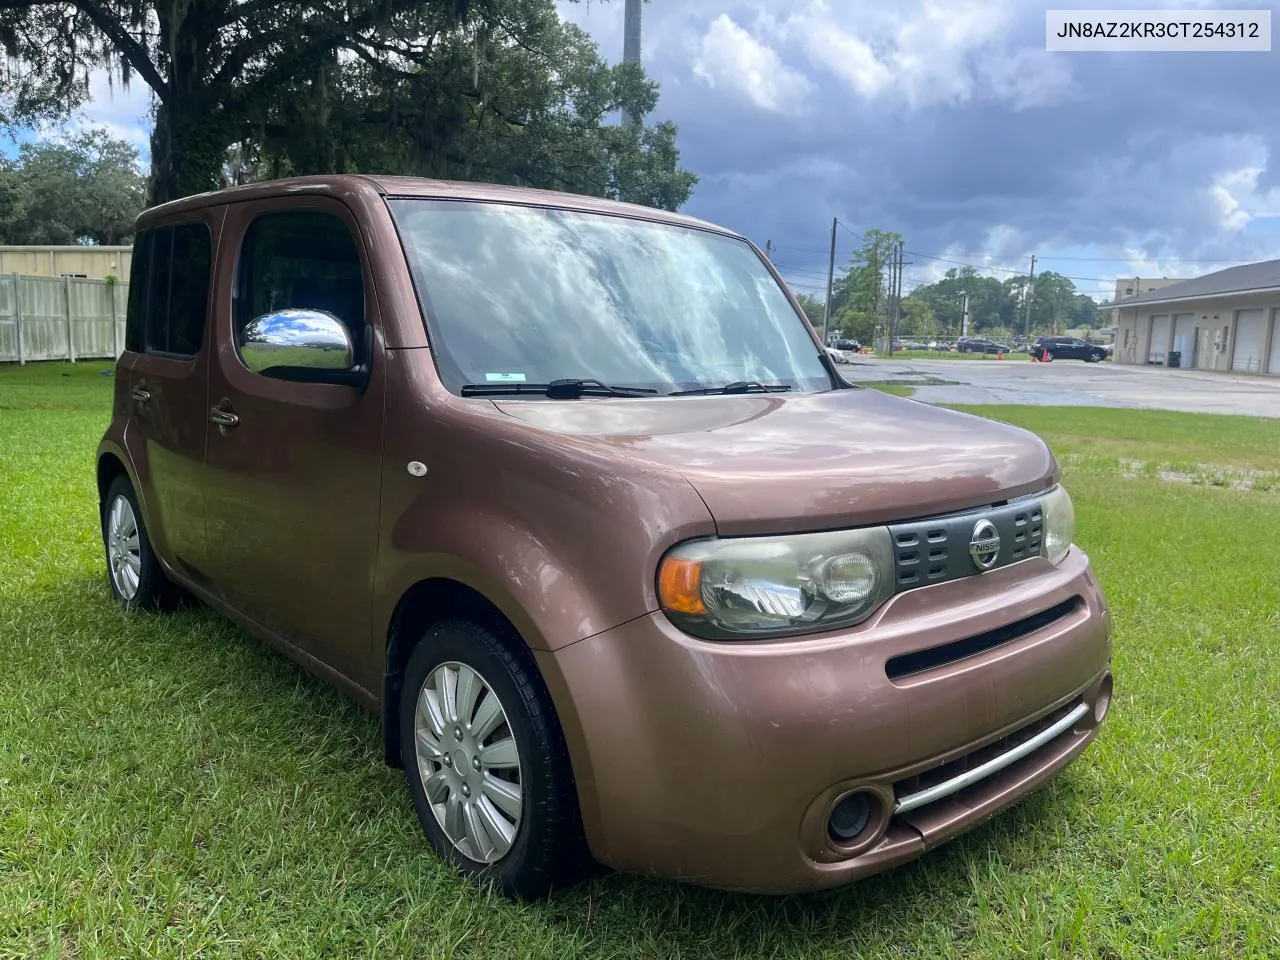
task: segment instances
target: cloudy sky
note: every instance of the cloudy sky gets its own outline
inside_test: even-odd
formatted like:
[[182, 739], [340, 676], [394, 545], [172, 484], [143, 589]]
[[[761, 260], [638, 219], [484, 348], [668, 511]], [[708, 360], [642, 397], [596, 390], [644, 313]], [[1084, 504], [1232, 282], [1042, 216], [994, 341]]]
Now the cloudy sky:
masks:
[[[1074, 277], [1083, 292], [1113, 291], [1115, 276], [1191, 276], [1243, 260], [1280, 257], [1280, 53], [1046, 53], [1045, 7], [1258, 7], [1257, 3], [1032, 3], [1025, 0], [650, 0], [644, 7], [644, 67], [663, 86], [659, 114], [679, 123], [684, 162], [702, 178], [685, 211], [741, 229], [761, 245], [771, 239], [795, 284], [824, 285], [831, 217], [849, 226], [839, 231], [841, 257], [857, 242], [851, 234], [872, 227], [901, 231], [912, 254], [905, 286], [934, 277], [953, 264], [932, 257], [1024, 271], [1031, 252], [1039, 266]], [[587, 28], [610, 59], [622, 55], [622, 2], [561, 3], [565, 16]]]
[[[1037, 253], [1038, 266], [1076, 278], [1077, 288], [1097, 296], [1113, 289], [1116, 276], [1192, 276], [1243, 261], [1280, 257], [1280, 53], [1046, 53], [1044, 4], [1010, 0], [652, 0], [644, 5], [644, 66], [663, 89], [657, 117], [678, 122], [684, 163], [702, 178], [684, 211], [739, 229], [761, 245], [772, 241], [776, 261], [796, 286], [818, 292], [824, 284], [832, 216], [840, 218], [839, 255], [843, 261], [867, 227], [901, 231], [910, 251], [905, 288], [935, 278], [956, 261], [978, 265], [1003, 279]], [[95, 80], [95, 101], [80, 122], [101, 123], [145, 147], [148, 106], [144, 89], [114, 90]], [[621, 58], [623, 0], [560, 0], [562, 15], [589, 30], [609, 60]], [[1242, 7], [1250, 4], [1201, 2], [1110, 2], [1110, 7]], [[1056, 0], [1055, 9], [1102, 5]]]

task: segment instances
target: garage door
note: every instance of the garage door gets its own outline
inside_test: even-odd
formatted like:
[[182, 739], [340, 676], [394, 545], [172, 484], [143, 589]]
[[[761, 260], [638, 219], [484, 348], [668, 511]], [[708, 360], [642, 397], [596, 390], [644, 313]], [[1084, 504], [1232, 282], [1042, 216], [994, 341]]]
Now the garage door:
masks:
[[1173, 350], [1179, 354], [1177, 365], [1182, 368], [1189, 369], [1193, 366], [1195, 347], [1195, 335], [1196, 327], [1194, 315], [1189, 314], [1174, 315], [1174, 329]]
[[1235, 345], [1233, 353], [1232, 372], [1261, 373], [1263, 368], [1263, 355], [1266, 339], [1266, 315], [1263, 309], [1237, 311]]
[[1164, 363], [1167, 349], [1170, 330], [1170, 317], [1166, 315], [1151, 317], [1151, 334], [1148, 351], [1148, 363], [1160, 364]]
[[1280, 310], [1275, 310], [1273, 314], [1272, 325], [1272, 336], [1268, 372], [1273, 374], [1280, 375]]

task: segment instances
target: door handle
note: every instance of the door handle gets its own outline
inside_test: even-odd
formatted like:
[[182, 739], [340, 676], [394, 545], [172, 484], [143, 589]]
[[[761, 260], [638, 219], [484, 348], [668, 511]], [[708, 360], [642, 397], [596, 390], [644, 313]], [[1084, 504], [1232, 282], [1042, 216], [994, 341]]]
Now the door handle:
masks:
[[151, 396], [150, 392], [140, 387], [136, 387], [131, 390], [131, 395], [134, 400], [139, 403], [144, 403], [150, 400]]
[[210, 417], [210, 421], [222, 427], [227, 428], [236, 426], [239, 422], [239, 418], [235, 413], [215, 407], [211, 410]]

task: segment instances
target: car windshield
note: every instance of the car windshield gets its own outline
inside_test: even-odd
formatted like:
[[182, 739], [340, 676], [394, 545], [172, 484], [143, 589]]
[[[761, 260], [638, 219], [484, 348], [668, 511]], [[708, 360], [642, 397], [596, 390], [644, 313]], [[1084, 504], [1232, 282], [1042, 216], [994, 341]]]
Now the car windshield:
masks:
[[819, 348], [783, 291], [760, 258], [746, 242], [712, 232], [621, 217], [505, 204], [441, 200], [395, 199], [388, 202], [408, 257], [443, 382], [455, 394], [478, 385], [548, 384], [561, 379], [588, 378], [613, 387], [646, 388], [662, 394], [748, 382], [804, 392], [833, 388]]

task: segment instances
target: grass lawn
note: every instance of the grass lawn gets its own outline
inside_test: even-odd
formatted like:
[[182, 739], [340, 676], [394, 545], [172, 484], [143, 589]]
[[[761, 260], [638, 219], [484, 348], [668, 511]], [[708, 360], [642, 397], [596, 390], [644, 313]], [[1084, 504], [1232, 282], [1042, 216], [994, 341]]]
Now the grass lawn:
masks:
[[896, 396], [907, 397], [913, 396], [916, 391], [917, 387], [904, 384], [887, 382], [867, 382], [860, 385]]
[[1126, 465], [1131, 461], [1280, 469], [1280, 425], [1273, 421], [1114, 410], [999, 408], [986, 413], [1039, 430], [1061, 455], [1078, 514], [1078, 540], [1091, 555], [1112, 600], [1116, 629], [1116, 705], [1100, 738], [1074, 766], [1010, 812], [903, 869], [831, 893], [775, 900], [610, 875], [544, 903], [509, 905], [467, 884], [434, 859], [419, 831], [400, 775], [382, 766], [376, 721], [212, 613], [198, 609], [171, 616], [125, 616], [109, 601], [95, 515], [92, 455], [107, 416], [111, 383], [100, 362], [0, 370], [0, 958], [226, 956], [299, 958], [572, 957], [733, 958], [1280, 957], [1280, 491], [1176, 481]]

